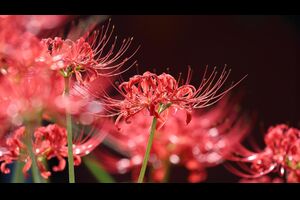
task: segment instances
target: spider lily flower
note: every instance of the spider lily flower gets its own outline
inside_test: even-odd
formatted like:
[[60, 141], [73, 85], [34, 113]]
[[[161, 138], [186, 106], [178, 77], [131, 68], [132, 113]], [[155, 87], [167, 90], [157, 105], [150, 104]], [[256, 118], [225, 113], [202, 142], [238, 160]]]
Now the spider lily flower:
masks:
[[136, 75], [130, 78], [128, 82], [124, 82], [119, 85], [117, 89], [124, 99], [120, 100], [111, 98], [107, 95], [101, 96], [104, 106], [108, 112], [108, 115], [113, 116], [118, 116], [116, 120], [116, 125], [118, 125], [119, 121], [124, 118], [128, 123], [130, 118], [140, 112], [149, 112], [150, 116], [154, 116], [158, 119], [160, 123], [159, 127], [166, 121], [169, 111], [184, 110], [186, 113], [186, 118], [185, 120], [187, 124], [191, 121], [191, 113], [193, 109], [204, 108], [209, 106], [217, 102], [229, 91], [244, 79], [245, 77], [233, 85], [222, 91], [221, 90], [229, 75], [231, 70], [227, 71], [225, 66], [218, 79], [217, 76], [216, 67], [208, 77], [206, 77], [207, 67], [205, 71], [204, 76], [200, 84], [197, 88], [189, 84], [191, 77], [191, 69], [189, 68], [188, 74], [185, 82], [182, 86], [180, 83], [184, 81], [180, 78], [177, 80], [169, 74], [164, 73], [160, 75], [155, 74], [150, 72], [146, 72], [142, 75]]
[[[184, 124], [185, 112], [179, 110], [177, 114], [170, 115], [164, 126], [157, 131], [150, 154], [149, 166], [151, 166], [150, 175], [152, 180], [159, 182], [163, 182], [169, 170], [171, 165], [176, 165], [181, 166], [189, 171], [188, 182], [199, 182], [204, 181], [207, 177], [206, 168], [222, 164], [225, 158], [244, 137], [250, 129], [250, 125], [243, 117], [239, 118], [239, 110], [236, 106], [237, 101], [225, 98], [211, 109], [191, 114], [194, 119], [187, 125]], [[133, 180], [136, 180], [146, 148], [148, 136], [145, 132], [147, 132], [151, 123], [151, 117], [145, 115], [141, 112], [132, 117], [133, 124], [129, 125], [124, 121], [120, 122], [121, 131], [111, 130], [105, 139], [119, 150], [117, 151], [125, 154], [123, 159], [104, 152], [95, 151], [95, 155], [101, 160], [101, 164], [105, 166], [111, 173], [125, 173], [131, 171], [133, 176]]]
[[[66, 163], [65, 159], [68, 155], [67, 150], [67, 132], [65, 128], [56, 124], [52, 124], [45, 127], [40, 127], [35, 130], [33, 138], [33, 151], [36, 157], [38, 167], [43, 178], [47, 179], [51, 174], [51, 172], [47, 170], [43, 162], [45, 160], [49, 160], [55, 157], [59, 161], [58, 165], [52, 168], [53, 172], [62, 171], [65, 169]], [[23, 141], [25, 136], [25, 127], [20, 127], [9, 135], [1, 138], [0, 149], [0, 158], [1, 166], [0, 168], [2, 173], [6, 174], [10, 173], [10, 169], [6, 166], [17, 160], [25, 163], [23, 170], [24, 175], [30, 169], [32, 162], [28, 152], [28, 148]], [[78, 130], [76, 136], [73, 141], [73, 147], [74, 165], [80, 165], [81, 161], [81, 157], [87, 155], [99, 145], [105, 137], [106, 133], [98, 124], [94, 128], [87, 132], [83, 129]]]
[[[61, 147], [59, 150], [55, 149], [55, 155], [49, 155], [43, 151], [55, 148], [51, 145], [57, 146], [55, 139], [51, 140], [52, 134], [59, 138], [63, 138], [66, 132], [58, 128], [51, 130], [40, 128], [36, 132], [29, 130], [32, 128], [36, 129], [42, 119], [47, 115], [52, 123], [62, 124], [65, 123], [65, 118], [62, 122], [62, 116], [72, 116], [75, 121], [79, 117], [79, 123], [86, 125], [93, 125], [98, 119], [90, 114], [97, 113], [99, 109], [96, 104], [97, 100], [86, 93], [84, 95], [80, 90], [80, 85], [92, 86], [94, 84], [99, 82], [99, 76], [102, 75], [108, 77], [124, 72], [120, 70], [122, 66], [127, 60], [127, 58], [119, 63], [118, 61], [129, 47], [131, 42], [126, 40], [121, 46], [118, 52], [114, 54], [115, 41], [109, 51], [105, 53], [105, 48], [113, 32], [111, 32], [107, 35], [109, 28], [103, 29], [100, 35], [96, 32], [88, 36], [88, 34], [76, 41], [58, 39], [41, 41], [34, 33], [29, 32], [19, 18], [16, 18], [15, 28], [8, 22], [13, 21], [11, 17], [5, 18], [0, 18], [0, 27], [5, 27], [0, 32], [0, 120], [0, 136], [3, 138], [9, 137], [11, 142], [4, 141], [1, 151], [1, 161], [4, 161], [1, 168], [4, 173], [10, 172], [5, 166], [14, 160], [19, 159], [26, 163], [23, 172], [27, 171], [32, 164], [35, 172], [37, 166], [40, 170], [43, 177], [48, 177], [50, 172], [47, 172], [39, 158], [48, 159], [52, 157], [57, 157], [60, 161], [60, 166], [52, 170], [60, 170], [64, 168], [63, 158], [69, 155], [72, 159], [71, 144], [69, 144], [69, 149]], [[94, 144], [96, 140], [87, 140], [94, 143], [88, 143], [84, 142], [84, 145], [91, 146], [86, 149], [81, 149], [79, 144], [74, 141], [75, 145], [78, 144], [74, 150], [75, 164], [79, 164], [82, 150], [86, 153], [91, 151]], [[57, 68], [53, 69], [53, 66], [57, 66], [62, 62], [67, 65], [64, 69]], [[31, 137], [35, 138], [33, 141], [33, 150], [30, 144]], [[63, 72], [63, 76], [56, 72], [58, 71]], [[22, 127], [14, 132], [15, 127]], [[68, 138], [72, 138], [72, 134], [68, 134]], [[38, 160], [33, 159], [35, 153]], [[63, 59], [56, 59], [63, 55]], [[60, 142], [68, 141], [61, 139]], [[42, 147], [47, 144], [51, 146]], [[75, 77], [70, 76], [74, 73]], [[89, 111], [88, 115], [85, 111]], [[48, 141], [44, 141], [46, 137]], [[42, 155], [38, 155], [41, 151]], [[41, 135], [42, 139], [38, 137]], [[20, 150], [19, 154], [16, 152]]]
[[[79, 87], [77, 83], [73, 81], [70, 90], [71, 95], [68, 97], [63, 96], [64, 86], [64, 78], [48, 67], [52, 64], [52, 58], [38, 39], [32, 34], [26, 32], [21, 35], [22, 37], [11, 34], [11, 37], [1, 43], [1, 36], [0, 39], [0, 45], [4, 48], [3, 53], [0, 53], [0, 60], [2, 60], [0, 68], [0, 118], [1, 126], [5, 126], [11, 124], [14, 126], [20, 126], [25, 118], [34, 118], [39, 116], [41, 111], [45, 115], [57, 118], [66, 111], [65, 108], [67, 105], [72, 108], [71, 114], [85, 113], [85, 107], [90, 114], [95, 112], [95, 109], [91, 110], [92, 105], [97, 102], [91, 95], [79, 93]], [[101, 84], [101, 88], [107, 88], [108, 84], [98, 77], [94, 80], [85, 85], [92, 85]], [[0, 31], [1, 35], [5, 31]], [[3, 128], [0, 132], [6, 129]]]
[[94, 80], [97, 76], [110, 77], [122, 74], [136, 64], [136, 61], [132, 63], [129, 67], [123, 70], [120, 68], [132, 58], [139, 48], [136, 49], [132, 54], [127, 57], [123, 58], [132, 43], [133, 38], [124, 39], [122, 43], [118, 49], [116, 48], [117, 44], [117, 36], [114, 40], [108, 51], [105, 50], [112, 37], [114, 26], [111, 29], [109, 20], [107, 27], [102, 26], [101, 31], [95, 31], [91, 34], [87, 33], [75, 41], [68, 39], [65, 40], [59, 37], [45, 39], [41, 40], [44, 46], [48, 51], [52, 58], [53, 63], [50, 67], [51, 69], [60, 71], [64, 77], [68, 77], [74, 74], [77, 81], [82, 84]]
[[247, 149], [240, 145], [235, 152], [229, 159], [238, 163], [241, 169], [236, 168], [231, 165], [228, 165], [228, 169], [235, 174], [244, 178], [258, 178], [268, 174], [272, 172], [277, 173], [281, 176], [285, 178], [287, 182], [300, 182], [300, 159], [299, 155], [300, 145], [300, 132], [298, 129], [289, 127], [285, 124], [281, 124], [273, 127], [270, 127], [266, 134], [264, 139], [266, 146], [263, 150], [256, 152], [251, 151]]
[[[19, 80], [12, 78], [8, 75], [1, 77], [0, 94], [0, 136], [4, 138], [8, 136], [13, 127], [19, 127], [25, 125], [30, 121], [38, 121], [46, 116], [50, 116], [49, 120], [54, 119], [55, 122], [65, 123], [63, 117], [66, 109], [59, 107], [59, 103], [63, 104], [63, 102], [57, 102], [63, 91], [63, 78], [54, 73], [42, 73], [35, 70], [26, 76], [21, 76]], [[58, 150], [52, 150], [59, 153], [51, 154], [47, 154], [48, 150], [58, 146], [57, 142], [63, 142], [59, 145], [67, 145], [62, 143], [67, 141], [67, 137], [65, 129], [59, 128], [52, 129], [48, 127], [41, 127], [34, 133], [36, 142], [32, 145], [37, 149], [30, 149], [36, 151], [37, 165], [41, 173], [44, 178], [48, 177], [50, 173], [42, 164], [42, 160], [56, 157], [60, 162], [59, 166], [52, 169], [55, 171], [64, 169], [65, 162], [63, 158], [67, 157], [67, 147], [62, 147]], [[21, 145], [12, 147], [8, 144], [5, 144], [0, 148], [4, 157], [0, 159], [4, 161], [3, 168], [4, 173], [9, 172], [5, 165], [16, 159], [20, 160], [26, 163], [22, 172], [28, 171], [31, 165], [30, 153], [26, 146], [25, 139], [27, 133], [23, 127], [23, 131], [20, 130], [10, 139]], [[76, 93], [77, 90], [74, 86], [71, 91], [70, 101], [65, 102], [76, 108], [73, 113], [73, 119], [78, 121], [81, 125], [91, 125], [95, 124], [97, 120], [94, 116], [90, 114], [100, 109], [97, 106], [97, 101], [93, 101], [87, 96], [81, 96]], [[83, 138], [84, 140], [73, 141], [74, 147], [74, 152], [75, 165], [80, 164], [80, 157], [89, 152], [101, 142], [102, 136], [100, 135], [87, 140]], [[19, 151], [15, 149], [22, 149], [25, 155], [22, 153], [11, 156], [11, 151]], [[85, 111], [90, 111], [88, 116]], [[43, 139], [48, 137], [47, 142]], [[46, 144], [51, 146], [42, 146]], [[39, 133], [43, 134], [40, 137]], [[64, 139], [58, 139], [64, 137]]]

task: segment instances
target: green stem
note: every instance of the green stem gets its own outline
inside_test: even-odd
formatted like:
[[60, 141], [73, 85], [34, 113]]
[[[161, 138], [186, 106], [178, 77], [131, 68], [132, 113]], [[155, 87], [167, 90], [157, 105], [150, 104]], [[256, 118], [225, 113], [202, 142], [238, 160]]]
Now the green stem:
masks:
[[[73, 139], [72, 132], [72, 120], [71, 115], [68, 108], [69, 105], [67, 105], [66, 110], [66, 119], [67, 133], [68, 151], [68, 167], [69, 179], [69, 183], [75, 183], [75, 178], [74, 165], [73, 148], [73, 144], [72, 137]], [[69, 95], [70, 87], [70, 77], [65, 77], [65, 84], [64, 95], [68, 96]]]
[[43, 180], [40, 175], [39, 169], [38, 168], [36, 159], [35, 155], [33, 151], [32, 140], [32, 136], [34, 132], [35, 127], [32, 123], [28, 122], [30, 123], [26, 124], [26, 141], [30, 158], [32, 162], [31, 168], [33, 180], [34, 183], [42, 183], [43, 181]]
[[[155, 118], [154, 116], [153, 118], [150, 130], [150, 135], [149, 137], [147, 146], [143, 161], [141, 169], [138, 180], [138, 183], [142, 183], [143, 181], [146, 170], [147, 165], [149, 158], [150, 153], [153, 141], [156, 128], [157, 120], [156, 116]], [[161, 113], [172, 105], [172, 103], [168, 103], [164, 105], [162, 104], [160, 104], [158, 110], [158, 114], [162, 114]]]
[[107, 172], [106, 171], [100, 163], [95, 160], [97, 159], [91, 158], [85, 158], [87, 157], [83, 158], [83, 162], [84, 162], [86, 166], [95, 178], [99, 183], [114, 183], [115, 181], [111, 175]]
[[150, 152], [152, 146], [154, 135], [156, 129], [157, 119], [155, 116], [152, 121], [150, 132], [150, 136], [149, 137], [146, 151], [144, 157], [141, 170], [139, 175], [138, 182], [138, 183], [142, 183], [143, 181], [146, 169], [149, 158]]
[[22, 172], [22, 169], [24, 165], [22, 162], [18, 161], [15, 162], [15, 163], [13, 176], [11, 182], [14, 183], [23, 183], [24, 181], [24, 176]]

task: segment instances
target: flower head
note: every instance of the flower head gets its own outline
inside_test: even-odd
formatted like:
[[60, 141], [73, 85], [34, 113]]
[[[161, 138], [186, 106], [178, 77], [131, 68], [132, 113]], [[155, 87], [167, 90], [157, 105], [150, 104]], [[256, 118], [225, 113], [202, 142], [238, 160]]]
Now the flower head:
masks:
[[[230, 166], [228, 166], [231, 171], [236, 174], [243, 177], [248, 178], [257, 178], [263, 176], [272, 172], [275, 172], [282, 176], [286, 175], [287, 181], [290, 182], [300, 182], [300, 139], [300, 131], [297, 129], [289, 127], [285, 124], [281, 124], [270, 128], [265, 136], [264, 140], [266, 145], [265, 149], [258, 152], [252, 152], [248, 150], [241, 146], [231, 158], [234, 162], [235, 161], [239, 163], [244, 167], [242, 169], [246, 170], [246, 173], [239, 170]], [[245, 164], [250, 164], [250, 168]]]
[[161, 124], [165, 122], [170, 110], [184, 110], [186, 113], [186, 123], [188, 124], [191, 120], [191, 113], [193, 109], [206, 107], [215, 103], [219, 100], [230, 90], [238, 84], [241, 80], [223, 91], [221, 90], [231, 71], [226, 71], [226, 65], [218, 79], [217, 77], [216, 67], [207, 79], [206, 75], [207, 69], [206, 67], [203, 79], [198, 88], [195, 87], [189, 84], [191, 77], [191, 70], [189, 69], [187, 78], [184, 84], [181, 84], [182, 80], [180, 78], [177, 80], [169, 74], [164, 73], [160, 75], [155, 74], [150, 72], [146, 72], [142, 75], [136, 75], [130, 78], [128, 82], [124, 82], [119, 85], [118, 90], [124, 99], [120, 100], [114, 99], [107, 96], [103, 96], [103, 103], [111, 116], [119, 115], [116, 121], [116, 125], [123, 117], [127, 122], [133, 116], [142, 111], [149, 111], [150, 116], [154, 116], [160, 120]]
[[[51, 124], [45, 127], [40, 127], [35, 130], [33, 138], [33, 150], [38, 167], [43, 178], [47, 179], [52, 174], [47, 169], [43, 163], [44, 160], [49, 160], [55, 157], [60, 162], [51, 169], [55, 172], [65, 170], [66, 163], [65, 159], [68, 155], [67, 150], [67, 132], [65, 128], [55, 124]], [[24, 143], [26, 127], [20, 127], [13, 132], [7, 137], [1, 137], [0, 152], [1, 172], [6, 174], [10, 173], [10, 169], [6, 166], [17, 160], [25, 163], [23, 170], [24, 175], [31, 168], [32, 161], [29, 155], [28, 146]], [[81, 157], [87, 155], [101, 143], [107, 133], [102, 128], [97, 125], [99, 127], [95, 127], [89, 131], [82, 129], [77, 131], [77, 136], [73, 141], [73, 148], [74, 164], [78, 166], [81, 162]]]
[[102, 76], [109, 77], [121, 74], [122, 73], [132, 67], [137, 62], [133, 62], [127, 69], [120, 70], [125, 63], [136, 53], [138, 49], [131, 55], [122, 59], [126, 52], [129, 48], [133, 39], [133, 38], [124, 39], [118, 50], [116, 48], [117, 36], [108, 50], [106, 50], [108, 44], [112, 36], [114, 25], [110, 31], [110, 20], [108, 25], [106, 28], [102, 27], [101, 32], [95, 31], [91, 34], [87, 33], [75, 41], [68, 39], [65, 40], [59, 37], [44, 39], [42, 42], [45, 48], [51, 56], [53, 63], [50, 67], [53, 70], [59, 70], [66, 78], [74, 74], [77, 81], [82, 84], [94, 80], [98, 76]]

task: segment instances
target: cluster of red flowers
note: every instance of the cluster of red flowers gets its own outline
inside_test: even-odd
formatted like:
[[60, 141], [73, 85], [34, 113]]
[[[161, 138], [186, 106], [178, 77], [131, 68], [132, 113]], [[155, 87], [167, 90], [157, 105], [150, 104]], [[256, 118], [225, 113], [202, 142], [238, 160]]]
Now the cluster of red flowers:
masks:
[[[66, 164], [65, 157], [67, 157], [67, 134], [66, 129], [56, 124], [52, 124], [45, 127], [40, 127], [36, 129], [34, 133], [33, 150], [35, 154], [37, 162], [37, 165], [40, 171], [42, 177], [46, 179], [51, 175], [51, 172], [47, 170], [43, 162], [45, 159], [49, 160], [53, 158], [57, 158], [59, 162], [58, 165], [53, 167], [52, 170], [55, 172], [64, 170]], [[26, 131], [24, 125], [16, 130], [7, 137], [4, 144], [1, 144], [0, 161], [4, 161], [1, 164], [1, 172], [6, 174], [11, 172], [7, 165], [15, 161], [21, 161], [26, 163], [23, 168], [24, 175], [30, 169], [32, 162], [27, 149], [28, 148], [24, 142], [25, 136]], [[102, 141], [106, 134], [101, 133], [100, 130], [97, 130], [97, 134], [91, 139], [90, 134], [86, 136], [80, 135], [77, 137], [84, 137], [77, 141], [75, 140], [73, 145], [74, 153], [75, 165], [79, 165], [81, 162], [81, 157], [88, 154]]]
[[230, 159], [239, 163], [241, 170], [236, 169], [230, 165], [229, 168], [232, 172], [242, 177], [246, 178], [250, 178], [254, 179], [259, 180], [258, 178], [262, 177], [272, 172], [276, 173], [286, 181], [289, 182], [300, 182], [300, 159], [299, 155], [300, 147], [300, 130], [293, 128], [288, 127], [287, 125], [282, 124], [272, 127], [270, 127], [264, 139], [266, 146], [262, 151], [257, 152], [253, 152], [248, 150], [242, 146], [239, 146], [234, 153], [230, 158]]
[[[41, 35], [44, 29], [49, 29], [49, 20], [53, 26], [62, 24], [68, 17], [64, 16], [1, 16], [0, 21], [0, 97], [0, 133], [1, 143], [0, 152], [1, 170], [4, 174], [10, 172], [6, 165], [18, 160], [26, 163], [23, 170], [24, 173], [29, 170], [33, 159], [37, 160], [37, 165], [43, 178], [47, 178], [51, 175], [42, 164], [42, 160], [56, 157], [59, 161], [59, 165], [53, 168], [54, 171], [64, 170], [65, 166], [64, 158], [68, 156], [67, 151], [67, 135], [64, 116], [71, 113], [75, 124], [92, 126], [93, 131], [76, 130], [73, 140], [73, 155], [77, 166], [80, 162], [80, 157], [87, 154], [101, 142], [105, 133], [103, 123], [95, 114], [103, 111], [97, 99], [83, 89], [83, 85], [88, 86], [101, 84], [101, 88], [107, 87], [106, 82], [100, 78], [105, 78], [122, 73], [121, 68], [131, 57], [134, 53], [120, 61], [131, 44], [132, 39], [125, 39], [118, 50], [115, 39], [108, 52], [103, 52], [108, 45], [114, 30], [110, 25], [92, 33], [87, 33], [75, 41], [59, 37], [43, 39]], [[40, 124], [46, 120], [51, 124], [45, 127]], [[34, 154], [35, 158], [30, 157], [31, 150]], [[31, 144], [25, 141], [28, 136]], [[34, 126], [32, 131], [28, 126]]]
[[[16, 161], [25, 163], [22, 171], [25, 175], [31, 169], [36, 168], [41, 176], [47, 180], [52, 172], [63, 171], [66, 167], [68, 158], [69, 182], [75, 182], [72, 167], [80, 164], [83, 156], [93, 153], [107, 171], [113, 174], [132, 172], [132, 180], [161, 182], [168, 181], [170, 174], [175, 166], [184, 168], [189, 171], [188, 182], [201, 182], [207, 179], [208, 174], [206, 169], [223, 163], [227, 160], [237, 162], [246, 174], [227, 164], [230, 171], [244, 178], [239, 182], [280, 182], [284, 179], [271, 179], [267, 174], [278, 171], [281, 176], [286, 175], [287, 182], [300, 182], [299, 135], [299, 130], [282, 125], [270, 128], [265, 137], [266, 148], [260, 152], [251, 152], [240, 144], [250, 131], [253, 119], [249, 119], [239, 106], [239, 98], [224, 96], [245, 78], [227, 87], [226, 83], [231, 71], [225, 66], [219, 75], [216, 66], [210, 74], [207, 66], [199, 85], [196, 87], [191, 84], [192, 71], [189, 67], [185, 81], [180, 75], [178, 79], [166, 73], [158, 74], [147, 71], [140, 75], [136, 75], [124, 82], [120, 76], [137, 64], [130, 61], [139, 48], [126, 55], [130, 48], [133, 40], [131, 37], [123, 40], [120, 44], [113, 35], [114, 29], [109, 20], [107, 25], [95, 31], [95, 23], [85, 27], [87, 31], [76, 36], [79, 28], [73, 27], [67, 36], [63, 37], [58, 32], [49, 36], [49, 30], [58, 29], [73, 17], [63, 16], [0, 16], [0, 154], [1, 172], [7, 174], [11, 172], [10, 165]], [[112, 148], [110, 152], [98, 150], [93, 151], [104, 139]], [[59, 163], [50, 170], [45, 163], [54, 157]], [[117, 93], [116, 97], [112, 97], [109, 89], [115, 89]], [[117, 86], [111, 83], [118, 78], [122, 80]], [[124, 155], [123, 157], [113, 155], [112, 150]], [[149, 169], [144, 179], [147, 164]]]

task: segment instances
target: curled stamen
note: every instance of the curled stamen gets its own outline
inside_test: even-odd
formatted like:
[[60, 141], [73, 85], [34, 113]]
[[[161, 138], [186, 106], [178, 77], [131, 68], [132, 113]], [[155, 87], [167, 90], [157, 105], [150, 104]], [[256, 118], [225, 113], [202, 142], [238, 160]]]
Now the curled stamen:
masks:
[[[123, 70], [122, 68], [136, 53], [140, 47], [133, 51], [133, 53], [128, 56], [123, 58], [130, 48], [133, 38], [124, 39], [120, 47], [116, 49], [117, 41], [117, 36], [115, 38], [110, 46], [109, 45], [114, 30], [114, 26], [110, 27], [110, 19], [106, 28], [102, 25], [101, 31], [95, 31], [91, 34], [87, 33], [82, 37], [75, 41], [68, 39], [64, 40], [57, 37], [53, 39], [49, 38], [42, 41], [42, 42], [52, 58], [52, 62], [51, 69], [62, 71], [64, 75], [69, 77], [74, 73], [78, 82], [82, 84], [93, 80], [97, 78], [97, 76], [108, 77], [116, 76], [121, 74], [133, 67], [137, 63], [135, 61]], [[105, 51], [107, 47], [109, 51]]]

